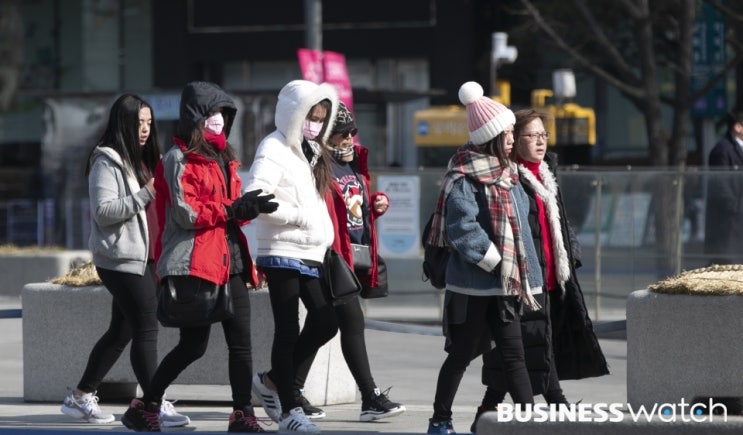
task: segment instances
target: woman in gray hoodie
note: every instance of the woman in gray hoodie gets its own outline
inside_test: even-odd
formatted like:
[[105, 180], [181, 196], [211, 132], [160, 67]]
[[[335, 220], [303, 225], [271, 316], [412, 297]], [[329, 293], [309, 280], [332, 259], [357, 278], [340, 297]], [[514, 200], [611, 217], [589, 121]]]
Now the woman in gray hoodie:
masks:
[[[141, 98], [132, 94], [124, 94], [117, 99], [112, 106], [105, 131], [90, 154], [86, 171], [88, 177], [91, 220], [89, 247], [98, 275], [113, 298], [109, 328], [101, 337], [91, 351], [87, 365], [77, 388], [68, 392], [61, 408], [62, 413], [93, 423], [112, 423], [115, 416], [100, 409], [95, 393], [102, 380], [121, 355], [126, 345], [131, 342], [130, 355], [132, 367], [139, 384], [143, 389], [148, 387], [157, 367], [157, 344], [158, 324], [156, 316], [156, 282], [154, 266], [154, 239], [158, 232], [156, 215], [152, 201], [155, 196], [153, 181], [154, 169], [160, 158], [154, 114], [150, 105]], [[190, 422], [188, 417], [176, 413], [170, 402], [161, 408], [159, 421], [166, 427], [183, 426]]]

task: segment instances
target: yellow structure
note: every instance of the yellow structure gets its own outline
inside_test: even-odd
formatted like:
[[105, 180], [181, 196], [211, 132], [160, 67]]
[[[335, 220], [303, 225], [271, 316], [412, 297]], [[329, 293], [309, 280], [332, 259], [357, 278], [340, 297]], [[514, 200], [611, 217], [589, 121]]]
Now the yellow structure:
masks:
[[567, 103], [560, 105], [546, 105], [547, 98], [552, 97], [553, 91], [546, 89], [537, 89], [532, 91], [531, 102], [532, 107], [544, 114], [546, 119], [545, 128], [551, 135], [547, 145], [552, 146], [596, 145], [596, 123], [594, 110], [590, 108], [585, 108], [573, 103]]
[[[582, 107], [574, 103], [554, 104], [546, 104], [548, 98], [553, 97], [553, 91], [546, 89], [537, 89], [532, 92], [531, 103], [532, 107], [546, 115], [545, 129], [551, 134], [547, 145], [560, 147], [569, 146], [592, 146], [596, 144], [596, 124], [594, 109]], [[432, 107], [418, 111], [414, 115], [414, 145], [419, 148], [442, 147], [456, 147], [468, 142], [468, 137], [466, 113], [462, 105]], [[492, 98], [507, 106], [511, 106], [510, 95], [510, 83], [506, 81], [497, 81], [498, 95]]]
[[[467, 142], [469, 137], [466, 114], [463, 105], [451, 105], [449, 106], [437, 106], [418, 111], [414, 115], [414, 142], [417, 147], [443, 147], [460, 146]], [[498, 96], [492, 99], [510, 107], [510, 83], [506, 81], [497, 81]]]

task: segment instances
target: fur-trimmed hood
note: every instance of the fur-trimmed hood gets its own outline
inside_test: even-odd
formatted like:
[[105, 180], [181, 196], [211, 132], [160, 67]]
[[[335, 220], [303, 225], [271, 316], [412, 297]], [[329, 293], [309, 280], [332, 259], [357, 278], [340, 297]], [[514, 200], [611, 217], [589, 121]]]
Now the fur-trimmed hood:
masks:
[[332, 129], [330, 123], [335, 120], [338, 108], [337, 92], [333, 86], [326, 83], [318, 84], [304, 80], [294, 80], [285, 85], [279, 92], [275, 115], [275, 123], [278, 131], [286, 137], [286, 145], [293, 149], [295, 153], [302, 155], [301, 145], [303, 140], [302, 125], [308, 113], [313, 106], [325, 99], [331, 101], [331, 113], [328, 114], [324, 123], [322, 142], [326, 143]]

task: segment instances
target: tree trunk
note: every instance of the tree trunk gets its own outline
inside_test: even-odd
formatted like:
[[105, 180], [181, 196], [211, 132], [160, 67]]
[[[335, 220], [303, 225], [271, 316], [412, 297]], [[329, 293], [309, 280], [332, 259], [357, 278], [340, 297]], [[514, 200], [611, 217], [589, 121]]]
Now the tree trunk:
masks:
[[21, 16], [18, 8], [19, 4], [19, 0], [0, 0], [0, 112], [7, 110], [10, 106], [12, 100], [19, 85], [22, 64], [23, 42], [23, 29]]

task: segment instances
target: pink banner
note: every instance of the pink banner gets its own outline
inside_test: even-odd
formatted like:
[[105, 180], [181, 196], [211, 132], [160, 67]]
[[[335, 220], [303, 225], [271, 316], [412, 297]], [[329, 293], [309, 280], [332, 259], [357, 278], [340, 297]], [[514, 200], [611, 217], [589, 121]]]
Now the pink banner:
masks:
[[299, 49], [297, 53], [303, 79], [317, 83], [323, 82], [323, 75], [322, 54], [320, 51], [307, 49]]
[[325, 82], [331, 84], [336, 88], [339, 98], [348, 108], [354, 114], [353, 107], [352, 90], [349, 78], [344, 55], [339, 53], [328, 51], [321, 52], [316, 50], [304, 49], [299, 49], [297, 52], [303, 79], [317, 83]]

